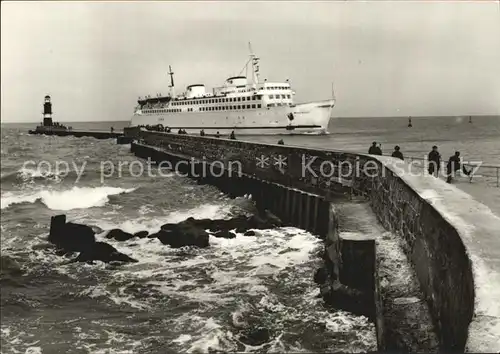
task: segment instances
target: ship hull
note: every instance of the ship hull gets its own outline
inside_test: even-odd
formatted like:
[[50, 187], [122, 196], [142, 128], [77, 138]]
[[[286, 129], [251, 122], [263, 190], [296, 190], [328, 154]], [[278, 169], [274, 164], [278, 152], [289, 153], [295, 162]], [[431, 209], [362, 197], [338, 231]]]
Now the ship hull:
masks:
[[147, 114], [137, 113], [133, 115], [130, 126], [147, 125], [156, 125], [160, 124], [175, 131], [183, 128], [187, 133], [198, 134], [203, 129], [206, 135], [227, 134], [233, 131], [239, 135], [280, 135], [303, 134], [328, 134], [328, 126], [334, 104], [333, 100], [322, 101], [299, 104], [292, 107], [288, 106], [271, 107], [267, 109], [251, 109], [238, 111], [218, 112], [192, 112]]

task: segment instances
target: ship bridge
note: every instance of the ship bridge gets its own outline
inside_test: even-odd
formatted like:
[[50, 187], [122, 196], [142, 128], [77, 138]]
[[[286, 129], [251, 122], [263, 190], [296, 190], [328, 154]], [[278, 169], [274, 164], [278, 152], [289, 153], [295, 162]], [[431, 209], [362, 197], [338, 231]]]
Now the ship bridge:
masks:
[[291, 88], [289, 81], [283, 82], [268, 82], [266, 81], [257, 85], [257, 90], [258, 94], [262, 95], [264, 101], [268, 107], [288, 105], [293, 105], [293, 97], [295, 93]]

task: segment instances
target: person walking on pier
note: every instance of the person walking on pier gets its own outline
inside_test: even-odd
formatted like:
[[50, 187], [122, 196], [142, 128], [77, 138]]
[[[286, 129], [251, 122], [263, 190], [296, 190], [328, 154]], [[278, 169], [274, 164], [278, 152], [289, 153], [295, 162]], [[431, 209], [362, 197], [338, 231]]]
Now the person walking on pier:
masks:
[[217, 131], [215, 137], [218, 138], [220, 137], [220, 135], [219, 131]]
[[230, 135], [230, 139], [235, 140], [236, 140], [235, 134], [234, 130], [233, 130]]
[[429, 152], [428, 157], [428, 172], [430, 175], [434, 175], [434, 173], [436, 177], [438, 177], [441, 163], [441, 156], [439, 152], [438, 153], [438, 148], [437, 146], [433, 146], [431, 152]]
[[468, 171], [462, 163], [460, 157], [460, 152], [456, 151], [454, 155], [450, 157], [447, 166], [447, 183], [451, 183], [452, 179], [455, 175], [457, 171], [462, 170], [468, 177], [472, 171]]
[[200, 131], [200, 136], [205, 136], [205, 133], [203, 129]]
[[112, 134], [114, 132], [114, 128], [111, 126], [110, 130]]
[[375, 155], [382, 155], [381, 147], [377, 146], [377, 142], [373, 142], [371, 147], [369, 149], [368, 154]]
[[400, 147], [396, 145], [393, 152], [391, 156], [395, 158], [396, 158], [400, 159], [404, 161], [404, 159], [403, 155], [400, 150]]

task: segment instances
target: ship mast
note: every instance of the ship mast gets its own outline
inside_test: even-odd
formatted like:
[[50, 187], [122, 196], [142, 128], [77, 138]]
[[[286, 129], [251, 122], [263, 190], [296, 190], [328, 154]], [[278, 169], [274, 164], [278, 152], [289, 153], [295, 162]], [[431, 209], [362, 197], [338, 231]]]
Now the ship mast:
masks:
[[171, 84], [169, 85], [170, 91], [170, 93], [171, 97], [175, 97], [175, 89], [173, 75], [175, 74], [172, 71], [170, 64], [169, 66], [169, 70], [168, 75], [170, 76]]
[[256, 89], [256, 87], [259, 82], [259, 58], [255, 56], [252, 50], [251, 43], [249, 42], [250, 59], [252, 66], [252, 80], [254, 89]]

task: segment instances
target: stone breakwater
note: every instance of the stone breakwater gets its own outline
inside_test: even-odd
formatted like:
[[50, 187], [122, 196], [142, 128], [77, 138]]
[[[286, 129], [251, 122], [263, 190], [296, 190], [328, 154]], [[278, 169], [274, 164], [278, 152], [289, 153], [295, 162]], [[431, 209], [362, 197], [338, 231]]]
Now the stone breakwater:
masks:
[[29, 134], [38, 135], [46, 135], [63, 136], [86, 137], [93, 137], [97, 139], [109, 139], [116, 138], [118, 144], [127, 144], [131, 142], [130, 139], [126, 139], [121, 132], [99, 131], [95, 131], [89, 130], [85, 131], [83, 130], [61, 129], [54, 128], [50, 127], [39, 126], [33, 130], [29, 130]]
[[[312, 230], [323, 238], [334, 230], [329, 205], [335, 198], [359, 195], [369, 199], [373, 211], [384, 227], [400, 237], [405, 252], [418, 279], [434, 324], [442, 350], [474, 350], [478, 348], [495, 349], [499, 332], [484, 334], [474, 330], [474, 338], [470, 338], [470, 323], [476, 328], [482, 328], [487, 316], [498, 323], [498, 309], [487, 304], [495, 300], [482, 289], [489, 280], [497, 284], [498, 265], [493, 262], [484, 262], [479, 258], [487, 252], [474, 246], [467, 237], [472, 233], [460, 222], [468, 216], [457, 206], [460, 215], [463, 219], [452, 217], [425, 197], [424, 187], [433, 190], [446, 201], [451, 192], [442, 192], [444, 188], [439, 180], [426, 176], [405, 176], [404, 165], [399, 165], [391, 158], [358, 155], [344, 152], [252, 143], [240, 141], [130, 130], [126, 133], [138, 140], [141, 144], [132, 144], [132, 151], [141, 157], [150, 158], [159, 162], [166, 159], [190, 160], [196, 165], [219, 162], [221, 170], [228, 170], [232, 161], [240, 161], [241, 175], [231, 176], [222, 174], [221, 178], [205, 177], [208, 183], [222, 184], [234, 194], [252, 191], [256, 192], [258, 204], [265, 205], [278, 215], [282, 214], [297, 226]], [[340, 238], [333, 237], [332, 245], [327, 245], [332, 272], [337, 276], [341, 257], [339, 251], [341, 243]], [[477, 225], [470, 219], [475, 229], [474, 236], [481, 238], [481, 229], [489, 236], [500, 224], [497, 219], [489, 217], [486, 225]], [[311, 199], [308, 195], [319, 197], [311, 209]], [[499, 259], [495, 251], [487, 250], [494, 259]], [[493, 246], [499, 242], [486, 238]], [[478, 202], [468, 201], [475, 206]]]

